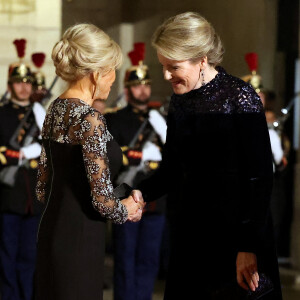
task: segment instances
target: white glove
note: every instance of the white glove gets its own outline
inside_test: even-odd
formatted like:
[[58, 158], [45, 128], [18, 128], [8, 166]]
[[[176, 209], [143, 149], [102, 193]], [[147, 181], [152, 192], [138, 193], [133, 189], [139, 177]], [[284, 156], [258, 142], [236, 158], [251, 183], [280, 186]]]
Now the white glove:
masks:
[[44, 108], [40, 103], [36, 102], [33, 105], [33, 111], [35, 118], [37, 124], [40, 130], [41, 132], [46, 113], [45, 109]]
[[31, 159], [38, 158], [40, 156], [41, 150], [41, 145], [38, 143], [33, 143], [29, 145], [21, 148], [20, 151], [22, 151], [23, 154], [26, 159]]
[[162, 157], [159, 147], [154, 144], [154, 143], [147, 141], [144, 146], [142, 152], [142, 158], [141, 163], [145, 162], [146, 161], [161, 161]]
[[166, 142], [167, 127], [165, 119], [162, 116], [159, 112], [153, 109], [149, 111], [149, 121], [152, 126], [157, 134], [158, 134], [163, 144]]
[[281, 145], [281, 141], [279, 136], [277, 132], [273, 129], [269, 129], [269, 132], [271, 147], [275, 163], [279, 165], [283, 157], [283, 150]]

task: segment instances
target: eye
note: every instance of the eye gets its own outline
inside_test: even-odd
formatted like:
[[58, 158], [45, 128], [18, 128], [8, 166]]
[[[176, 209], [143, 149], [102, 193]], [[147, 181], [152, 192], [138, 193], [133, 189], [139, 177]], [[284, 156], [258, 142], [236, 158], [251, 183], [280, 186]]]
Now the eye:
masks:
[[172, 66], [172, 70], [178, 70], [179, 68], [179, 66]]

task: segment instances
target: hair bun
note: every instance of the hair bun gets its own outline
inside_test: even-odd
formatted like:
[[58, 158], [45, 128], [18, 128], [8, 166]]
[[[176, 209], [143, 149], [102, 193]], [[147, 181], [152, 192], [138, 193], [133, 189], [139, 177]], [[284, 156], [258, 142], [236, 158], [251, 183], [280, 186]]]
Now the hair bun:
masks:
[[90, 73], [98, 71], [102, 74], [120, 66], [122, 62], [122, 53], [120, 47], [109, 36], [96, 26], [91, 24], [77, 24], [67, 29], [60, 41], [56, 43], [52, 51], [52, 58], [56, 70], [56, 74], [64, 80], [70, 82], [80, 79]]

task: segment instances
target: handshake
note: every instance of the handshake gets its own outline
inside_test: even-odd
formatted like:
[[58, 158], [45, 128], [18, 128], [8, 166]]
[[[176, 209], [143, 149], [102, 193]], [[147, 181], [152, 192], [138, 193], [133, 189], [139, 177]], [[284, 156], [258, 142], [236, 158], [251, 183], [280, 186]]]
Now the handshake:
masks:
[[144, 201], [142, 194], [139, 190], [132, 190], [132, 191], [129, 197], [122, 200], [121, 201], [123, 205], [125, 205], [126, 208], [128, 212], [128, 217], [127, 221], [134, 222], [139, 222], [142, 216], [143, 209], [146, 204]]

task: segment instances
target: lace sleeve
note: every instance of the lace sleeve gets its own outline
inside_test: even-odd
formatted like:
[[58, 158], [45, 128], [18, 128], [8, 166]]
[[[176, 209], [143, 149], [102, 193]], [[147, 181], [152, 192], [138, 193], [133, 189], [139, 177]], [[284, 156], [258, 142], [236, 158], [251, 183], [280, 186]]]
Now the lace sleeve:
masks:
[[49, 175], [49, 171], [46, 153], [44, 146], [42, 146], [42, 148], [40, 156], [38, 171], [37, 176], [37, 180], [36, 191], [37, 199], [42, 202], [45, 203], [46, 197], [45, 198], [46, 191], [46, 187]]
[[92, 202], [94, 207], [102, 216], [107, 218], [118, 224], [124, 223], [128, 218], [128, 213], [126, 207], [113, 194], [113, 188], [110, 177], [110, 171], [108, 166], [107, 147], [107, 142], [112, 138], [107, 129], [105, 121], [103, 117], [99, 112], [92, 111], [84, 116], [83, 120], [78, 126], [78, 130], [74, 132], [82, 146], [83, 158], [91, 190]]

